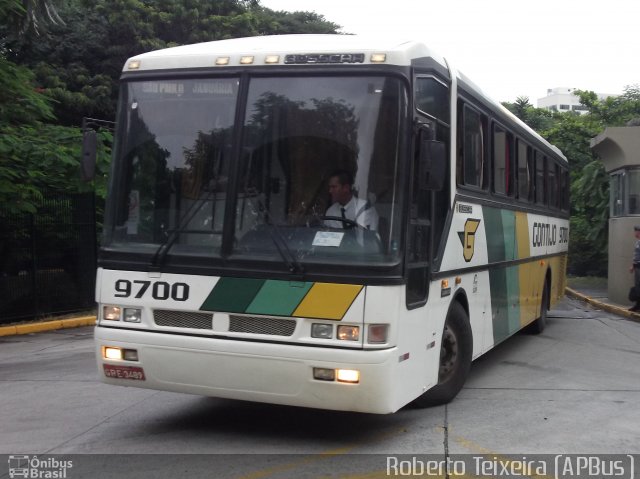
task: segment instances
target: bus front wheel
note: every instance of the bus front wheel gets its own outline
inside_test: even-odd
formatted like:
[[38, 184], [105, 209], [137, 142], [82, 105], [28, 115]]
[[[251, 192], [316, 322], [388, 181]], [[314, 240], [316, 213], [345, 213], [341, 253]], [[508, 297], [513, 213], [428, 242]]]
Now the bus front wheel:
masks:
[[473, 342], [471, 329], [467, 315], [460, 303], [455, 302], [452, 305], [445, 323], [441, 344], [438, 384], [413, 401], [413, 405], [417, 407], [429, 407], [448, 403], [455, 397], [463, 386], [469, 372], [472, 358]]

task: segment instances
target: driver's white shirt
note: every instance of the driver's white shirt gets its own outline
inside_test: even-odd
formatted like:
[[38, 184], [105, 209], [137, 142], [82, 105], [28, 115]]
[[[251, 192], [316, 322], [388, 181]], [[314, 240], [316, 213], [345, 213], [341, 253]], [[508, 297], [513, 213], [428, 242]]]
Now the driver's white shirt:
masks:
[[[326, 216], [342, 217], [341, 207], [345, 209], [345, 215], [346, 219], [354, 221], [365, 228], [377, 232], [379, 216], [375, 209], [364, 200], [353, 196], [344, 206], [337, 202], [330, 206], [326, 212]], [[325, 220], [324, 225], [335, 228], [343, 228], [343, 222], [336, 220]], [[348, 222], [345, 226], [349, 227]]]

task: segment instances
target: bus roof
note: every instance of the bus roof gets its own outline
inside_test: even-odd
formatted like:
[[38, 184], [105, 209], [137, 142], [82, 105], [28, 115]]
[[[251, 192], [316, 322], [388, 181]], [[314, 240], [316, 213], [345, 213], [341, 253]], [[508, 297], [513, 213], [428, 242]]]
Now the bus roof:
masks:
[[[325, 34], [321, 35], [309, 34], [291, 35], [259, 36], [215, 41], [181, 46], [153, 51], [132, 57], [125, 63], [123, 71], [131, 71], [131, 62], [140, 61], [135, 70], [152, 70], [186, 68], [205, 68], [231, 66], [238, 67], [244, 66], [296, 64], [300, 65], [319, 64], [386, 64], [402, 66], [408, 66], [417, 58], [431, 57], [446, 68], [445, 60], [420, 42], [405, 40], [349, 35]], [[384, 61], [372, 61], [373, 54], [386, 54]], [[241, 63], [242, 57], [253, 57], [252, 63]], [[277, 62], [267, 63], [267, 57], [272, 58], [279, 57]], [[217, 62], [219, 58], [228, 58], [227, 63]]]
[[[129, 58], [123, 68], [123, 72], [153, 71], [173, 69], [243, 67], [290, 65], [385, 65], [410, 66], [418, 59], [430, 58], [471, 89], [474, 95], [481, 99], [493, 109], [522, 128], [544, 144], [566, 162], [566, 158], [558, 148], [550, 144], [499, 103], [488, 96], [466, 76], [452, 68], [444, 58], [421, 42], [380, 36], [376, 37], [352, 35], [324, 34], [289, 35], [257, 36], [207, 42], [157, 50]], [[384, 55], [376, 59], [373, 55]]]

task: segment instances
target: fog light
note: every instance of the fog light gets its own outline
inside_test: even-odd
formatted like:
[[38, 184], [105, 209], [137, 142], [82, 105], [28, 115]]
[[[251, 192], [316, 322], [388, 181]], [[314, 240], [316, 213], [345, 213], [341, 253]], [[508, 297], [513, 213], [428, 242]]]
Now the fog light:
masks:
[[313, 368], [313, 375], [314, 379], [318, 380], [329, 381], [335, 381], [335, 370], [331, 369], [323, 368]]
[[123, 358], [122, 349], [114, 347], [104, 347], [103, 350], [103, 356], [105, 359], [114, 360], [122, 360]]
[[120, 319], [121, 311], [122, 311], [120, 307], [112, 306], [104, 306], [103, 309], [103, 319], [106, 320], [110, 320], [119, 321]]
[[333, 324], [313, 323], [311, 330], [311, 336], [314, 338], [331, 339], [333, 336]]
[[341, 382], [350, 383], [359, 383], [359, 370], [351, 370], [337, 369], [337, 381]]
[[359, 341], [359, 326], [338, 325], [337, 335], [338, 339], [342, 340], [353, 341]]
[[125, 308], [123, 318], [125, 322], [131, 322], [140, 323], [141, 321], [141, 309], [133, 308]]
[[126, 350], [123, 350], [123, 359], [129, 361], [138, 361], [138, 355], [137, 350], [128, 349], [124, 349]]
[[368, 337], [367, 342], [372, 344], [379, 343], [386, 343], [388, 335], [388, 324], [370, 324], [368, 327]]

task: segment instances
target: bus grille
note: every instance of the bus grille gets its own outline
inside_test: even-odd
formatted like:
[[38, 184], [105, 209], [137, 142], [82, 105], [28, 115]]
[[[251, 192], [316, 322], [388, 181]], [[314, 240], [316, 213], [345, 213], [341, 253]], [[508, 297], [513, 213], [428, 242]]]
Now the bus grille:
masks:
[[292, 336], [296, 326], [296, 321], [289, 319], [247, 316], [229, 315], [229, 332], [247, 333], [269, 335]]
[[212, 330], [212, 325], [213, 315], [210, 313], [184, 312], [180, 311], [154, 310], [154, 321], [157, 326], [162, 326], [197, 329], [205, 329]]

